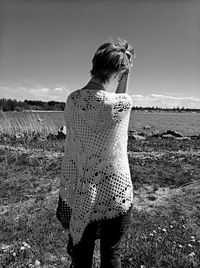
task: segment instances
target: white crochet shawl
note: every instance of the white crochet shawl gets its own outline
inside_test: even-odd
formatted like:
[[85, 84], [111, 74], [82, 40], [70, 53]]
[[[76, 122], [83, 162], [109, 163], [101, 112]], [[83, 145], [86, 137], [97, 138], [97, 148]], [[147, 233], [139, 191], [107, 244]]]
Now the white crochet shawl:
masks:
[[65, 146], [65, 152], [62, 167], [62, 174], [60, 186], [60, 195], [72, 209], [72, 213], [70, 223], [70, 233], [73, 239], [73, 243], [76, 244], [80, 241], [85, 227], [92, 221], [115, 217], [127, 211], [130, 207], [133, 201], [133, 188], [131, 179], [127, 153], [128, 126], [132, 104], [132, 98], [127, 94], [120, 94], [110, 93], [103, 90], [87, 89], [73, 91], [68, 97], [65, 108], [64, 115], [67, 132]]

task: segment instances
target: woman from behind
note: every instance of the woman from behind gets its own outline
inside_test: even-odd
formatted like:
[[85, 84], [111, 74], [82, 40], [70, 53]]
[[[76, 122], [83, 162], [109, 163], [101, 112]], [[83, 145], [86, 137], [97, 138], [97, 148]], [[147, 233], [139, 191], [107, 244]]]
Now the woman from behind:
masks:
[[[118, 44], [106, 43], [99, 47], [94, 56], [92, 61], [91, 80], [82, 88], [74, 91], [68, 96], [64, 113], [67, 132], [65, 144], [65, 152], [62, 167], [62, 175], [60, 184], [59, 203], [57, 211], [57, 216], [64, 228], [68, 229], [69, 234], [68, 251], [72, 258], [72, 263], [71, 267], [80, 268], [91, 268], [94, 248], [96, 239], [100, 238], [101, 268], [121, 268], [121, 259], [120, 255], [121, 245], [121, 241], [130, 224], [131, 210], [133, 199], [133, 187], [131, 179], [127, 153], [128, 128], [132, 102], [131, 98], [127, 93], [129, 73], [131, 65], [131, 60], [134, 54], [133, 48], [124, 40], [119, 40]], [[116, 92], [112, 93], [108, 91], [112, 85], [116, 85]]]

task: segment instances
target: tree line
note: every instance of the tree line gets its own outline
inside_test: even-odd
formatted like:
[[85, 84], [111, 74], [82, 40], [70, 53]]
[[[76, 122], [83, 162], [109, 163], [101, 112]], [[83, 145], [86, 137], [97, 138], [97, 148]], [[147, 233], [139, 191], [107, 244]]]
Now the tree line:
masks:
[[5, 111], [21, 111], [38, 110], [42, 110], [47, 111], [52, 110], [59, 111], [63, 111], [65, 106], [65, 102], [50, 101], [46, 102], [35, 100], [31, 100], [17, 101], [16, 99], [12, 100], [13, 99], [8, 99], [2, 98], [4, 99], [0, 99], [0, 110]]
[[200, 112], [200, 109], [196, 108], [187, 108], [183, 107], [179, 108], [181, 107], [166, 108], [162, 108], [157, 106], [155, 108], [154, 106], [150, 107], [133, 106], [132, 110], [138, 110], [146, 112], [145, 111], [151, 112], [156, 111], [160, 112], [164, 111], [169, 112]]
[[[65, 102], [50, 101], [46, 102], [35, 100], [31, 100], [17, 101], [16, 99], [12, 100], [13, 99], [8, 99], [2, 98], [4, 99], [0, 99], [0, 111], [6, 112], [9, 111], [19, 111], [17, 112], [24, 111], [38, 110], [51, 111], [49, 110], [58, 111], [63, 111], [65, 107]], [[156, 106], [149, 107], [133, 106], [132, 110], [146, 111], [150, 112], [157, 111], [161, 112], [164, 111], [185, 112], [200, 112], [200, 109], [179, 107], [169, 108], [163, 108]]]

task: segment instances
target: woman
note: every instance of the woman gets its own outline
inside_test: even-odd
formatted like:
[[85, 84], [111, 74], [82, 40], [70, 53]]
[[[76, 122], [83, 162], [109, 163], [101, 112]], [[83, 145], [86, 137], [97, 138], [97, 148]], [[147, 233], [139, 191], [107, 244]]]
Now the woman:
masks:
[[[72, 257], [72, 267], [81, 268], [88, 268], [92, 267], [92, 260], [95, 242], [95, 239], [100, 238], [101, 264], [100, 268], [121, 267], [120, 252], [121, 240], [130, 223], [131, 208], [133, 199], [133, 188], [131, 179], [127, 154], [127, 134], [132, 103], [131, 97], [126, 93], [128, 82], [129, 72], [131, 65], [131, 58], [134, 52], [131, 46], [125, 41], [120, 40], [118, 44], [106, 43], [100, 46], [96, 52], [92, 62], [91, 79], [86, 86], [73, 92], [68, 96], [64, 113], [67, 132], [65, 146], [65, 153], [62, 166], [62, 175], [60, 187], [59, 205], [57, 211], [57, 217], [65, 228], [69, 230], [69, 235], [68, 252]], [[115, 94], [107, 91], [112, 85], [118, 83]]]

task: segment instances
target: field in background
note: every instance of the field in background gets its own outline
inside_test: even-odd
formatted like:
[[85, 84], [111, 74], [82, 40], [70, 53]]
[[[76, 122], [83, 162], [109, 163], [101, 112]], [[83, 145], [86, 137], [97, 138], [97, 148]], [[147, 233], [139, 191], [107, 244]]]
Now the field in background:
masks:
[[56, 118], [56, 113], [52, 113], [52, 116], [48, 116], [48, 113], [42, 114], [42, 116], [41, 117], [40, 113], [24, 112], [26, 113], [20, 112], [0, 112], [0, 135], [6, 135], [13, 136], [18, 133], [23, 133], [32, 136], [38, 133], [42, 134], [42, 135], [46, 136], [51, 133], [53, 134], [57, 134], [60, 125], [62, 125], [62, 114], [60, 113], [60, 117]]
[[[138, 131], [142, 131], [145, 126], [150, 126], [150, 132], [158, 130], [159, 132], [163, 132], [170, 129], [180, 132], [187, 136], [188, 135], [200, 135], [200, 113], [172, 113], [166, 112], [161, 113], [157, 112], [149, 113], [135, 111], [131, 113], [130, 121], [129, 125], [129, 129], [134, 129]], [[32, 132], [30, 131], [42, 132], [47, 135], [50, 133], [56, 134], [59, 128], [65, 124], [64, 119], [63, 112], [25, 112], [27, 113], [19, 112], [8, 112], [4, 113], [0, 112], [0, 133], [8, 133], [13, 134], [17, 132]], [[44, 121], [40, 121], [41, 118]]]

